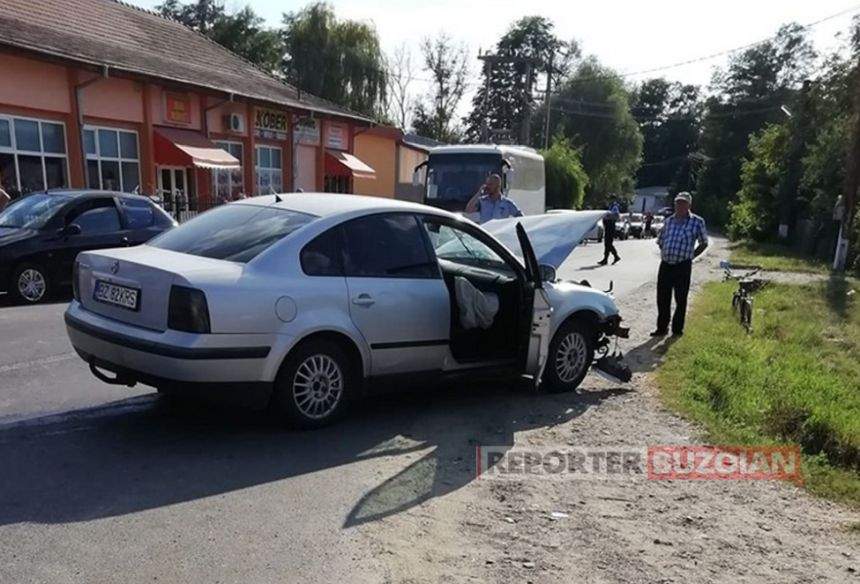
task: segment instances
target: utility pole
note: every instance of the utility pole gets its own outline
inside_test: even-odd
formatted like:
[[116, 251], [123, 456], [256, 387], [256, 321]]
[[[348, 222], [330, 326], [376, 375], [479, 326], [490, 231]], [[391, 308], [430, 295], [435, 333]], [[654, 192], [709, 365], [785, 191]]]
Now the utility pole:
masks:
[[855, 75], [856, 85], [853, 104], [853, 130], [850, 144], [847, 152], [846, 173], [842, 198], [843, 206], [840, 219], [840, 226], [833, 265], [833, 270], [840, 272], [845, 270], [851, 226], [854, 214], [856, 201], [860, 187], [860, 55], [855, 66]]
[[531, 61], [525, 62], [525, 79], [523, 93], [523, 120], [521, 126], [521, 130], [520, 143], [524, 145], [529, 145], [531, 130], [531, 103], [533, 84], [533, 80], [532, 76], [533, 66]]
[[[802, 173], [802, 159], [806, 151], [806, 140], [808, 135], [809, 117], [809, 94], [811, 87], [811, 81], [804, 80], [800, 95], [799, 105], [796, 114], [790, 122], [792, 138], [788, 158], [786, 172], [778, 187], [779, 215], [779, 231], [778, 235], [780, 239], [787, 239], [794, 230], [797, 214], [797, 208], [796, 201]], [[791, 114], [783, 106], [783, 110], [789, 116]]]
[[486, 57], [490, 55], [482, 55], [479, 53], [478, 59], [483, 61], [484, 65], [484, 71], [485, 81], [484, 94], [482, 102], [482, 112], [481, 131], [480, 142], [485, 144], [488, 140], [488, 133], [487, 110], [490, 87], [490, 80], [492, 69], [492, 60]]
[[490, 131], [487, 121], [487, 112], [490, 89], [490, 79], [494, 64], [501, 63], [526, 64], [526, 77], [523, 95], [525, 116], [520, 131], [520, 138], [524, 145], [528, 143], [530, 127], [530, 107], [534, 80], [532, 74], [533, 68], [541, 63], [536, 59], [523, 57], [503, 56], [487, 54], [478, 55], [478, 59], [484, 62], [485, 80], [485, 93], [482, 102], [481, 142], [487, 142]]
[[550, 114], [551, 116], [551, 83], [553, 68], [553, 62], [554, 52], [550, 51], [547, 70], [547, 74], [545, 96], [545, 108], [544, 131], [544, 149], [549, 148]]

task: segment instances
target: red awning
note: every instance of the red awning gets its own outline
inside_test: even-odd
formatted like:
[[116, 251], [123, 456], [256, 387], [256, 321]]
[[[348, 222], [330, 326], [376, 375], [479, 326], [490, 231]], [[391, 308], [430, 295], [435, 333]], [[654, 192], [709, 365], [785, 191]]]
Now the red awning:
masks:
[[241, 162], [228, 152], [220, 148], [202, 135], [196, 132], [189, 130], [155, 127], [155, 160], [156, 164], [170, 165], [193, 166], [201, 168], [236, 169], [241, 168]]
[[354, 178], [375, 179], [376, 175], [375, 170], [355, 156], [348, 153], [330, 149], [326, 149], [327, 161], [327, 167], [330, 164], [345, 174], [350, 175]]

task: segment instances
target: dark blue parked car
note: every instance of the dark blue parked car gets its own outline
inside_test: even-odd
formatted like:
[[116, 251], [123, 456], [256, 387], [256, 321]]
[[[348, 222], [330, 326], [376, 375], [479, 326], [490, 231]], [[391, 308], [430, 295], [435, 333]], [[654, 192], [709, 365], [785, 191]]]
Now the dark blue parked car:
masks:
[[59, 190], [31, 194], [10, 203], [0, 214], [0, 289], [27, 303], [37, 303], [47, 298], [58, 288], [71, 283], [74, 260], [79, 251], [137, 245], [176, 225], [171, 217], [146, 197], [109, 191]]

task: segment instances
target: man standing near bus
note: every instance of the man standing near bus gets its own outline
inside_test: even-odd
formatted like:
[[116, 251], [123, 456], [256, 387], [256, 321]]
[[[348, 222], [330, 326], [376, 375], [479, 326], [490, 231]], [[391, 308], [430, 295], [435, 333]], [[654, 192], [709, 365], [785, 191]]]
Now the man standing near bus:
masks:
[[499, 174], [490, 174], [481, 189], [470, 199], [465, 208], [465, 213], [479, 213], [478, 223], [482, 224], [493, 219], [499, 219], [522, 216], [523, 214], [514, 202], [503, 195], [501, 187], [502, 181]]

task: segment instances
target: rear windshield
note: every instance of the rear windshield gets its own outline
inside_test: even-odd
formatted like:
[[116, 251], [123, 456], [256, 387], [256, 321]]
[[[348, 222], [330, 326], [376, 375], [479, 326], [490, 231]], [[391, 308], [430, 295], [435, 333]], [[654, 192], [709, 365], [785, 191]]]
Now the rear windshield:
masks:
[[311, 215], [278, 208], [239, 204], [229, 204], [211, 210], [153, 239], [149, 244], [154, 247], [210, 258], [246, 263], [273, 244], [302, 226], [317, 218]]

